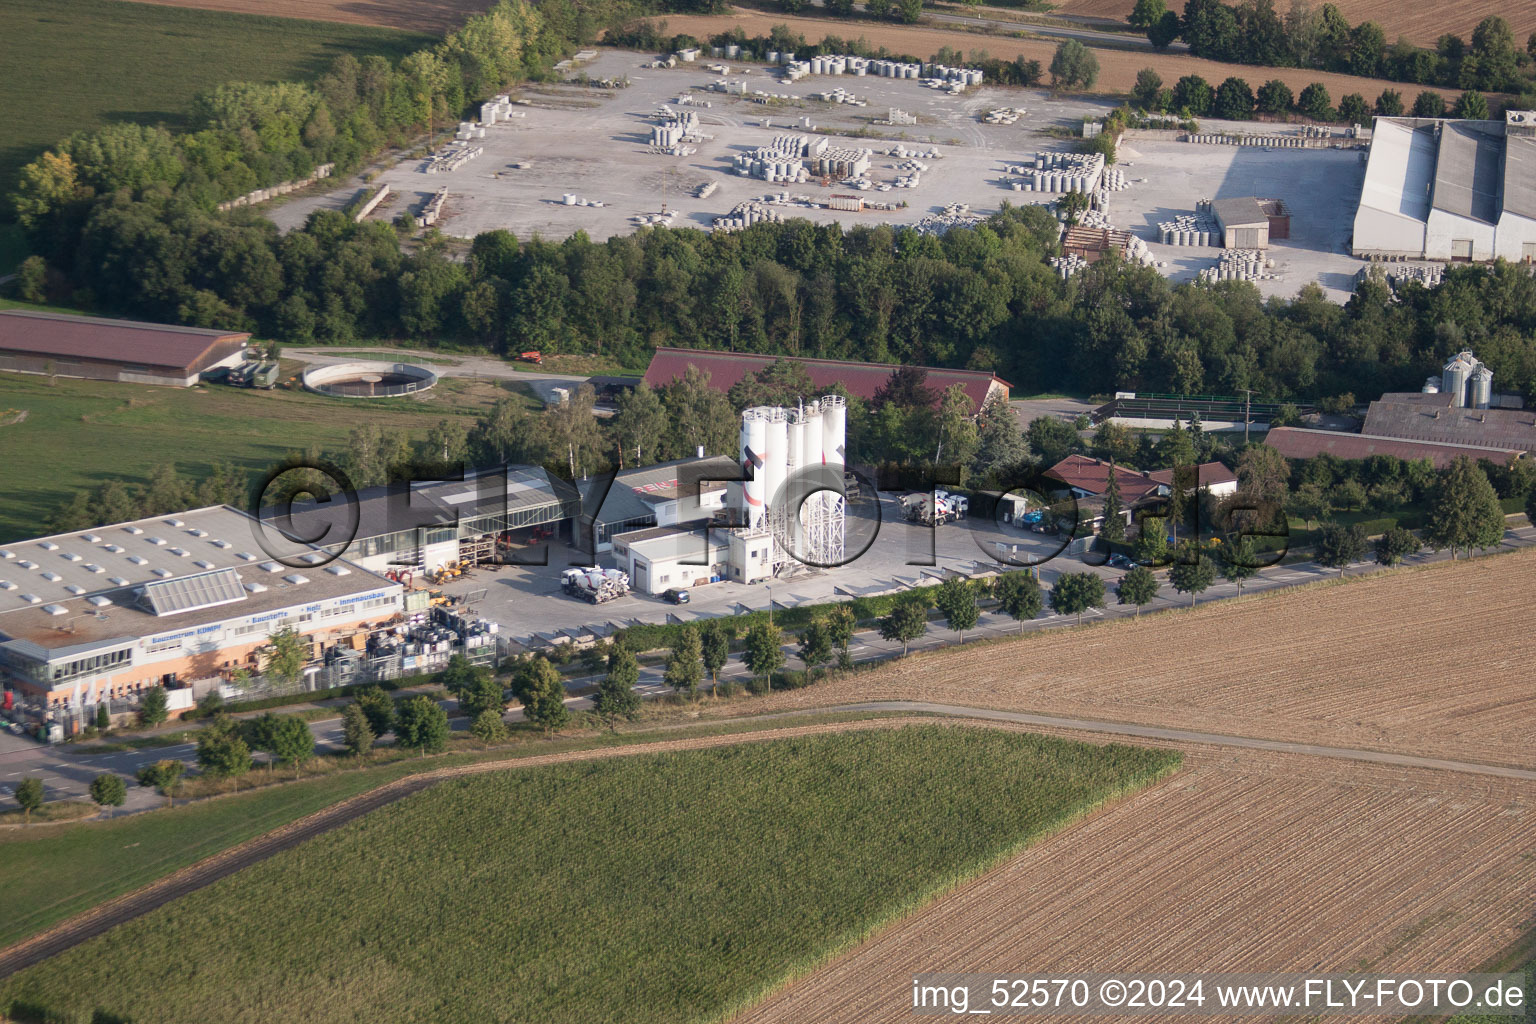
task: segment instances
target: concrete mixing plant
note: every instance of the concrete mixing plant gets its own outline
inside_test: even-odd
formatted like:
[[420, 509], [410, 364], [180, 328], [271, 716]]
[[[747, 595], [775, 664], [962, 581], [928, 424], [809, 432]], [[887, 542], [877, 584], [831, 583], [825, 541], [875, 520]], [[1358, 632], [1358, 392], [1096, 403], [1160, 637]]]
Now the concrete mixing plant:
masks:
[[754, 407], [743, 412], [741, 430], [741, 459], [745, 478], [741, 490], [741, 519], [745, 535], [770, 539], [774, 571], [793, 561], [814, 565], [834, 565], [842, 563], [845, 552], [846, 506], [843, 482], [846, 445], [846, 402], [841, 396], [829, 395], [796, 408]]

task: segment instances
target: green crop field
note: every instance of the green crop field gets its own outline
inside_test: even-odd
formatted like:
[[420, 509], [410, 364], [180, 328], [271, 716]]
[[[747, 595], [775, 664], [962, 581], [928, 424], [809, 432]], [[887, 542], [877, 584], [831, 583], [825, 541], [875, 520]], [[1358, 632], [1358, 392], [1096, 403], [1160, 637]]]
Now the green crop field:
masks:
[[370, 421], [419, 441], [441, 417], [462, 418], [466, 426], [497, 397], [523, 396], [506, 382], [450, 378], [415, 398], [352, 400], [317, 395], [298, 389], [254, 390], [211, 384], [189, 389], [0, 373], [0, 425], [0, 506], [0, 541], [40, 535], [49, 516], [76, 493], [112, 478], [143, 484], [157, 465], [169, 462], [200, 480], [218, 462], [227, 461], [255, 472], [277, 465], [288, 452], [318, 445], [324, 450], [340, 450], [354, 426]]
[[60, 1020], [218, 1021], [581, 1021], [685, 1022], [719, 1019], [1103, 801], [1173, 770], [1177, 754], [1133, 747], [1101, 747], [999, 730], [910, 726], [543, 767], [445, 782], [163, 907], [2, 983], [0, 1008], [30, 1007]]
[[0, 156], [0, 196], [12, 192], [18, 169], [47, 147], [74, 132], [119, 120], [183, 127], [194, 95], [215, 85], [232, 80], [276, 81], [313, 79], [339, 54], [402, 56], [430, 42], [430, 37], [387, 29], [104, 0], [6, 0], [0, 12]]

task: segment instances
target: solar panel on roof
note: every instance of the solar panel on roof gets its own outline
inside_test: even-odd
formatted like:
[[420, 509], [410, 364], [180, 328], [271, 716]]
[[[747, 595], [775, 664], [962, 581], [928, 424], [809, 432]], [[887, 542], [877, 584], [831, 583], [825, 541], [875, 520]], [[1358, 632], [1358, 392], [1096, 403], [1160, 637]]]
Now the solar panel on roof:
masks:
[[195, 575], [145, 584], [140, 591], [143, 600], [154, 615], [170, 615], [240, 601], [246, 597], [238, 576], [234, 569], [223, 569]]

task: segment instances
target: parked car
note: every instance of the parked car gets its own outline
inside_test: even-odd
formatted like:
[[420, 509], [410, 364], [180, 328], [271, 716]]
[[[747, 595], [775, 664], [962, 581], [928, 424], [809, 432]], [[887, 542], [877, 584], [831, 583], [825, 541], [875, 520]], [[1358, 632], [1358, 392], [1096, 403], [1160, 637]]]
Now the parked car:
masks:
[[663, 599], [671, 603], [681, 605], [689, 602], [690, 596], [688, 590], [681, 588], [671, 588], [662, 593]]
[[1112, 567], [1128, 569], [1135, 567], [1135, 563], [1132, 559], [1125, 555], [1120, 553], [1115, 553], [1110, 556], [1107, 563]]

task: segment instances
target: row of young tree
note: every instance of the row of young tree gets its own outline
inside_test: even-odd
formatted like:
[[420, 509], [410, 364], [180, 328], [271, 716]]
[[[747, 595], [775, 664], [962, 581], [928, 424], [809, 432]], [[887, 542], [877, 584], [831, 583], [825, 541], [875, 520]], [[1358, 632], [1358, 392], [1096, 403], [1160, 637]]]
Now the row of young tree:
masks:
[[1373, 114], [1382, 116], [1447, 117], [1486, 119], [1491, 115], [1487, 99], [1477, 91], [1465, 91], [1448, 111], [1443, 94], [1432, 90], [1421, 91], [1408, 108], [1400, 91], [1385, 88], [1371, 104], [1362, 93], [1345, 94], [1334, 108], [1328, 89], [1320, 83], [1309, 84], [1297, 95], [1285, 82], [1274, 78], [1262, 84], [1256, 92], [1246, 80], [1233, 75], [1214, 87], [1199, 75], [1185, 75], [1168, 88], [1154, 68], [1141, 69], [1132, 90], [1132, 101], [1144, 111], [1174, 113], [1187, 117], [1211, 116], [1230, 120], [1247, 120], [1259, 115], [1282, 117], [1294, 113], [1319, 122], [1341, 121], [1353, 124], [1368, 124]]
[[1334, 2], [1314, 7], [1306, 0], [1294, 0], [1283, 14], [1272, 0], [1243, 0], [1230, 4], [1217, 0], [1187, 0], [1182, 16], [1168, 9], [1164, 0], [1138, 0], [1129, 19], [1133, 25], [1144, 30], [1155, 47], [1165, 48], [1176, 39], [1184, 39], [1193, 55], [1219, 61], [1268, 66], [1306, 68], [1457, 89], [1515, 93], [1536, 91], [1536, 32], [1522, 44], [1517, 42], [1507, 20], [1492, 13], [1476, 26], [1469, 42], [1450, 32], [1439, 37], [1435, 48], [1417, 47], [1404, 37], [1389, 45], [1382, 27], [1372, 20], [1351, 25]]

